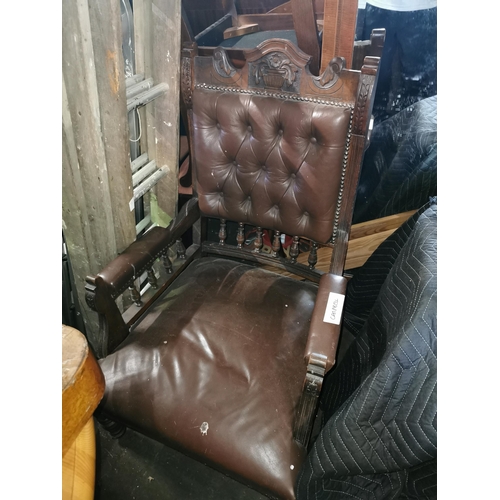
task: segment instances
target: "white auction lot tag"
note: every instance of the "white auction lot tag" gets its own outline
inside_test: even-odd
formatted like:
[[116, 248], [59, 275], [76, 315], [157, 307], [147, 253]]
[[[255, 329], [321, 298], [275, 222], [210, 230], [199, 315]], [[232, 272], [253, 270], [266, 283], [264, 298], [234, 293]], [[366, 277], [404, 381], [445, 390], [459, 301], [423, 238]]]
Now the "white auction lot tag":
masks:
[[345, 297], [344, 295], [332, 292], [330, 292], [326, 307], [325, 313], [323, 321], [332, 324], [339, 325], [340, 323], [343, 308]]

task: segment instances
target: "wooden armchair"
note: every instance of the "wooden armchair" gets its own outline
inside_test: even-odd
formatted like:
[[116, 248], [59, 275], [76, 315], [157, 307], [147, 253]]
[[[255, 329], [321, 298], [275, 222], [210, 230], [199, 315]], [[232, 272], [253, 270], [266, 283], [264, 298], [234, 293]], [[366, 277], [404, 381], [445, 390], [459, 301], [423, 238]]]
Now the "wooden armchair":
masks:
[[[365, 144], [380, 59], [367, 57], [361, 71], [345, 70], [343, 59], [337, 56], [319, 78], [308, 71], [310, 57], [285, 40], [269, 40], [245, 54], [246, 64], [240, 70], [232, 66], [223, 48], [214, 49], [213, 57], [198, 57], [194, 44], [184, 49], [182, 63], [182, 90], [188, 113], [195, 193], [167, 228], [153, 228], [94, 277], [87, 278], [87, 303], [100, 314], [101, 342], [95, 346], [106, 381], [106, 390], [100, 410], [104, 416], [186, 453], [273, 498], [294, 498], [294, 483], [305, 457], [324, 375], [334, 367], [346, 282], [343, 271], [357, 181]], [[331, 249], [330, 273], [315, 270], [319, 246]], [[134, 303], [122, 315], [115, 300], [129, 288]], [[221, 219], [216, 242], [207, 237], [207, 218]], [[272, 255], [261, 253], [263, 229], [272, 234]], [[192, 225], [195, 243], [186, 250], [179, 238]], [[142, 293], [134, 286], [139, 277], [147, 273], [150, 287]], [[298, 263], [299, 249], [306, 241], [310, 250], [306, 264]], [[281, 246], [284, 234], [293, 237], [287, 259]], [[231, 220], [236, 228], [234, 242], [228, 236]], [[257, 236], [249, 245], [246, 236], [254, 228]], [[291, 272], [296, 279], [280, 275], [281, 270]]]

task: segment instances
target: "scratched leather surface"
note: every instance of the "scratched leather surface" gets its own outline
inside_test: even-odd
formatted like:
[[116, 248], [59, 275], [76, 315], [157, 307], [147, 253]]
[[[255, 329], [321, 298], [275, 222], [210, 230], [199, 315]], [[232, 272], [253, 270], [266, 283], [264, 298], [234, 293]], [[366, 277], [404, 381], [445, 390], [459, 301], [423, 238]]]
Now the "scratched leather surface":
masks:
[[[127, 425], [223, 471], [232, 468], [240, 481], [272, 496], [294, 498], [293, 487], [297, 473], [305, 456], [305, 450], [292, 440], [293, 411], [301, 392], [305, 373], [305, 363], [298, 366], [296, 360], [303, 358], [317, 287], [243, 264], [216, 258], [203, 258], [194, 262], [165, 293], [117, 351], [100, 362], [106, 378], [106, 390], [102, 406], [104, 410]], [[209, 425], [205, 436], [200, 428], [205, 421]]]

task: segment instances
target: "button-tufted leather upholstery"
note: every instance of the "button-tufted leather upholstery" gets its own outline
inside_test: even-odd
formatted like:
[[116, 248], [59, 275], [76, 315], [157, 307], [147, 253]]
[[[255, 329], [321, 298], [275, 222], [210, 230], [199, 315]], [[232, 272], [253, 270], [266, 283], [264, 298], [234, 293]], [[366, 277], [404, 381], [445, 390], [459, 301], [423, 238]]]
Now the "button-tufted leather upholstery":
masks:
[[287, 234], [304, 236], [325, 244], [331, 237], [351, 114], [349, 107], [306, 102], [299, 102], [263, 96], [198, 89], [193, 96], [193, 146], [196, 159], [195, 182], [201, 211], [206, 215], [244, 222], [254, 225], [278, 230]]

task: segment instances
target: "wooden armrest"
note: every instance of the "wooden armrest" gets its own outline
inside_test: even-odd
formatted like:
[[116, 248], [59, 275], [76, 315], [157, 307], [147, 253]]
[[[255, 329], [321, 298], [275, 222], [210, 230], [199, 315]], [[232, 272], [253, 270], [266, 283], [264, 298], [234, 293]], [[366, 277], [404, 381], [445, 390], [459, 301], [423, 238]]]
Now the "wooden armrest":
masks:
[[87, 278], [96, 286], [105, 286], [114, 299], [125, 291], [129, 283], [143, 274], [165, 250], [181, 236], [200, 216], [197, 199], [190, 199], [183, 207], [167, 228], [155, 227], [139, 239], [131, 244], [124, 252], [117, 257], [93, 278]]
[[185, 204], [167, 228], [153, 228], [140, 239], [133, 243], [120, 255], [94, 277], [90, 276], [86, 277], [86, 302], [89, 307], [100, 314], [100, 327], [98, 344], [92, 346], [99, 358], [104, 357], [121, 343], [128, 336], [129, 329], [115, 301], [118, 296], [125, 291], [127, 287], [133, 285], [134, 280], [150, 269], [156, 259], [160, 257], [167, 251], [168, 247], [181, 237], [183, 233], [192, 226], [200, 216], [197, 198], [193, 198]]

